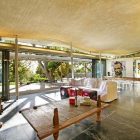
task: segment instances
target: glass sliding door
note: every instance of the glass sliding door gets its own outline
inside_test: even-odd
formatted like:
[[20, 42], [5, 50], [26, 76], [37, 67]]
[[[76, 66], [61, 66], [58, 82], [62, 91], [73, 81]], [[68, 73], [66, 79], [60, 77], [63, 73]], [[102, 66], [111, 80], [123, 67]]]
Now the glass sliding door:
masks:
[[103, 64], [100, 62], [97, 63], [97, 68], [96, 72], [97, 78], [102, 78], [103, 74]]
[[92, 77], [99, 78], [104, 78], [102, 77], [106, 75], [106, 60], [101, 60], [101, 63], [99, 59], [93, 59], [92, 62]]

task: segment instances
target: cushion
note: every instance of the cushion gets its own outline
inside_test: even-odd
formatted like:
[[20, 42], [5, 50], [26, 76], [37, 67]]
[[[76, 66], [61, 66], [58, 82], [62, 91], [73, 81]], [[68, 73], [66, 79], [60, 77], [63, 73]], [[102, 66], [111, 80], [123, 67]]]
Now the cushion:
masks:
[[76, 85], [75, 84], [75, 79], [70, 79], [69, 85], [72, 86]]
[[75, 86], [81, 86], [81, 79], [77, 80], [79, 79], [75, 79], [74, 87]]
[[87, 78], [86, 80], [85, 78], [84, 85], [86, 87], [91, 88], [95, 88], [97, 85], [97, 80], [94, 78]]

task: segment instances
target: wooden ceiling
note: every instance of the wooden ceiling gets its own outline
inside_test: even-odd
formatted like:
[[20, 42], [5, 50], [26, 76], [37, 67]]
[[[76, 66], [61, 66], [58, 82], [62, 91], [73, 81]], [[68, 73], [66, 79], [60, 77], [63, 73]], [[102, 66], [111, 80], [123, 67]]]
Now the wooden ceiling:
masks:
[[13, 37], [18, 36], [18, 38], [29, 39], [35, 39], [40, 41], [53, 40], [60, 40], [71, 44], [72, 42], [73, 47], [79, 48], [88, 51], [100, 53], [106, 53], [117, 54], [121, 55], [135, 52], [140, 51], [140, 0], [0, 0], [0, 36], [9, 37]]

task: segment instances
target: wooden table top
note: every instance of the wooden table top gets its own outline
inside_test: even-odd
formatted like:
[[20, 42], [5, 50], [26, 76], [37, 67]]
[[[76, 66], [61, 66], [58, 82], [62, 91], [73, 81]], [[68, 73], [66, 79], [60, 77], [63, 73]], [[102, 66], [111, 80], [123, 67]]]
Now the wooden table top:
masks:
[[[92, 101], [94, 102], [94, 105], [90, 106], [81, 106], [79, 105], [78, 107], [72, 106], [69, 105], [69, 103], [68, 99], [63, 99], [63, 100], [49, 104], [38, 107], [36, 108], [38, 109], [28, 109], [21, 111], [22, 114], [29, 123], [34, 129], [36, 131], [39, 138], [42, 139], [52, 134], [57, 131], [69, 126], [74, 123], [78, 122], [83, 119], [90, 116], [90, 115], [95, 114], [99, 111], [99, 108], [96, 107], [96, 101]], [[58, 108], [59, 120], [59, 128], [56, 130], [53, 125], [53, 121], [54, 111], [55, 108]], [[108, 104], [102, 104], [101, 109], [102, 109], [108, 106]]]

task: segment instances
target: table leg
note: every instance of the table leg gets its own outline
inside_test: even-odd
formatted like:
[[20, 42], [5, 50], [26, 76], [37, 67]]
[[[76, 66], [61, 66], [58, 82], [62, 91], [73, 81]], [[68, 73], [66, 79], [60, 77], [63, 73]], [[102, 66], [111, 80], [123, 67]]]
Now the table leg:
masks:
[[0, 129], [2, 127], [3, 123], [1, 121], [0, 124]]
[[53, 133], [54, 140], [58, 140], [59, 132], [55, 133]]
[[58, 131], [54, 133], [53, 134], [54, 140], [58, 140], [59, 132], [59, 122], [58, 109], [56, 107], [54, 110], [54, 114], [53, 121], [54, 129], [58, 129]]
[[100, 122], [101, 120], [101, 111], [100, 109], [98, 113], [97, 111], [97, 115], [96, 122]]
[[96, 122], [100, 122], [101, 120], [101, 101], [100, 96], [99, 94], [97, 101], [97, 107], [98, 109]]

